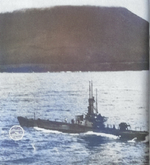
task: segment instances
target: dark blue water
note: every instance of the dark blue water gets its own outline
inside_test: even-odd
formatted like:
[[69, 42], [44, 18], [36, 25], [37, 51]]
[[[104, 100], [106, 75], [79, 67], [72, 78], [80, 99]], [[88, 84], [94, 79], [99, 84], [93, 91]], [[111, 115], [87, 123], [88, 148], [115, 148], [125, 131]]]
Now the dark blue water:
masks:
[[109, 117], [109, 118], [106, 124], [115, 124], [116, 126], [121, 122], [125, 121], [131, 125], [132, 129], [143, 130], [148, 130], [148, 88], [148, 71], [139, 71], [133, 72], [129, 71], [127, 72], [81, 72], [41, 73], [11, 73], [0, 73], [0, 110], [1, 114], [0, 121], [0, 164], [4, 165], [23, 164], [28, 164], [39, 165], [44, 164], [60, 165], [64, 164], [75, 165], [126, 165], [130, 164], [134, 165], [144, 165], [148, 164], [148, 143], [144, 142], [128, 141], [122, 141], [115, 136], [90, 132], [82, 134], [66, 134], [55, 131], [46, 130], [37, 128], [24, 128], [25, 133], [23, 139], [19, 141], [12, 140], [9, 136], [9, 130], [14, 125], [18, 125], [17, 116], [22, 116], [33, 117], [35, 111], [36, 115], [36, 118], [50, 119], [51, 120], [57, 119], [63, 122], [67, 117], [68, 123], [76, 114], [84, 114], [87, 112], [88, 100], [88, 84], [91, 79], [94, 83], [94, 87], [98, 89], [98, 102], [99, 112], [103, 115]]

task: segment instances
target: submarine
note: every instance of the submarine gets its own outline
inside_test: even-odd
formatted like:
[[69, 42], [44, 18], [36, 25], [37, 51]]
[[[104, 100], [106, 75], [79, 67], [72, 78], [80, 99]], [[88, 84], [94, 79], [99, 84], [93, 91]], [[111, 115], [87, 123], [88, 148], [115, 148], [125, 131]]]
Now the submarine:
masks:
[[115, 125], [111, 126], [110, 128], [108, 124], [107, 127], [105, 123], [107, 121], [108, 117], [103, 116], [98, 112], [97, 99], [97, 89], [96, 92], [96, 101], [93, 95], [93, 84], [90, 80], [89, 84], [89, 88], [88, 111], [86, 115], [79, 115], [75, 116], [75, 119], [71, 119], [71, 122], [64, 121], [64, 122], [41, 119], [40, 118], [36, 119], [34, 114], [34, 118], [28, 118], [20, 116], [17, 117], [19, 124], [23, 127], [37, 127], [46, 129], [51, 130], [59, 131], [65, 133], [84, 133], [90, 131], [96, 132], [99, 133], [104, 133], [113, 135], [117, 136], [121, 139], [131, 140], [135, 138], [139, 141], [144, 141], [149, 134], [148, 131], [142, 131], [132, 130], [130, 129], [130, 125], [124, 122], [120, 123], [116, 129]]

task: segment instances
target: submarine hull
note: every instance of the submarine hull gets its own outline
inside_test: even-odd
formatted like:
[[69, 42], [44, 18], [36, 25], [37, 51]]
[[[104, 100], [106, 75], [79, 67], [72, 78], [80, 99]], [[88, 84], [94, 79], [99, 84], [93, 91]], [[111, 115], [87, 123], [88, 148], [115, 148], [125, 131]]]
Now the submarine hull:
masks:
[[103, 133], [116, 135], [117, 136], [121, 139], [130, 140], [134, 139], [135, 138], [140, 141], [144, 141], [146, 139], [146, 135], [147, 137], [149, 133], [146, 131], [140, 131], [128, 130], [122, 131], [119, 129], [109, 128], [105, 128], [103, 131]]
[[64, 122], [53, 121], [38, 119], [29, 119], [22, 117], [18, 117], [18, 120], [21, 126], [24, 127], [37, 127], [46, 129], [50, 130], [54, 130], [59, 131], [66, 133], [82, 133], [90, 131], [92, 131], [92, 128], [90, 127], [85, 126], [77, 124], [66, 123]]
[[115, 135], [119, 137], [120, 137], [120, 139], [132, 140], [132, 139], [136, 138], [136, 139], [141, 141], [145, 140], [146, 136], [148, 136], [148, 132], [144, 131], [138, 131], [128, 130], [122, 131], [118, 129], [111, 128], [95, 129], [94, 128], [83, 125], [78, 124], [74, 123], [76, 124], [62, 122], [54, 121], [45, 120], [41, 119], [30, 119], [19, 116], [20, 117], [17, 117], [19, 122], [22, 127], [37, 127], [46, 129], [50, 130], [54, 130], [59, 131], [65, 133], [84, 133], [89, 131], [98, 132]]

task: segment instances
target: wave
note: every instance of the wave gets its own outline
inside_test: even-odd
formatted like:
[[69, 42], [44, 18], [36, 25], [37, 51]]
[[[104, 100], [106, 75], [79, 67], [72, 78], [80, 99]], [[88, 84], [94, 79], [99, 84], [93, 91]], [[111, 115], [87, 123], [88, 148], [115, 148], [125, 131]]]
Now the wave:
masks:
[[[80, 136], [84, 135], [82, 136], [89, 135], [94, 135], [98, 136], [105, 137], [113, 139], [119, 139], [120, 137], [113, 135], [104, 133], [100, 133], [91, 131], [89, 131], [85, 133], [66, 133], [72, 136], [78, 136], [82, 135]], [[48, 130], [43, 128], [35, 127], [33, 128], [36, 130], [41, 131], [45, 133], [49, 133], [60, 134], [67, 134], [59, 131], [53, 130]]]
[[[143, 143], [148, 143], [149, 141], [149, 136], [148, 135], [146, 136], [144, 141], [140, 141]], [[137, 142], [137, 137], [133, 138], [132, 140], [128, 140], [128, 142], [132, 143]]]
[[88, 133], [84, 133], [84, 135], [94, 135], [99, 136], [106, 137], [114, 139], [119, 139], [119, 137], [114, 135], [104, 133], [100, 133], [91, 131], [86, 132]]
[[137, 137], [133, 138], [132, 140], [128, 140], [128, 142], [132, 143], [136, 142], [137, 138]]
[[[101, 133], [90, 131], [89, 131], [85, 133], [66, 133], [72, 136], [87, 135], [94, 135], [99, 136], [106, 137], [114, 139], [118, 139], [120, 137], [113, 135], [109, 134]], [[60, 134], [67, 134], [59, 131], [53, 130], [48, 130], [43, 128], [35, 127], [33, 128], [36, 130], [41, 131], [45, 133], [49, 133]]]
[[49, 130], [42, 128], [36, 127], [32, 127], [35, 129], [39, 131], [41, 131], [45, 133], [51, 133], [60, 134], [64, 134], [62, 132], [53, 130]]
[[148, 143], [149, 141], [149, 135], [146, 136], [144, 141], [141, 142], [145, 143]]

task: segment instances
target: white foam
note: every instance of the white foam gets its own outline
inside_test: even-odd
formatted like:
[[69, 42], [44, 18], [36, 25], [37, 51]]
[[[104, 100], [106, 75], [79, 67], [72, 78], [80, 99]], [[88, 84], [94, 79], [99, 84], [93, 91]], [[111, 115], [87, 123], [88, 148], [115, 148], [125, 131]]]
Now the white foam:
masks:
[[62, 132], [53, 130], [48, 130], [43, 128], [35, 127], [33, 128], [39, 131], [41, 131], [45, 133], [51, 133], [60, 134], [64, 134]]
[[41, 131], [45, 133], [49, 133], [60, 134], [68, 134], [72, 136], [76, 136], [80, 134], [78, 133], [65, 133], [58, 131], [54, 130], [50, 130], [42, 128], [36, 127], [32, 127], [35, 129], [39, 131]]
[[104, 133], [100, 133], [91, 131], [88, 132], [84, 134], [87, 135], [95, 135], [99, 136], [106, 137], [114, 139], [118, 139], [120, 137], [113, 135]]
[[32, 146], [34, 151], [36, 151], [35, 145], [33, 144], [30, 145]]
[[143, 140], [142, 142], [145, 143], [149, 142], [149, 136], [148, 134], [145, 138], [144, 142]]
[[128, 142], [132, 143], [136, 142], [137, 138], [137, 137], [133, 138], [132, 140], [128, 140]]
[[[119, 137], [114, 135], [104, 133], [100, 133], [91, 131], [89, 131], [85, 133], [79, 133], [81, 134], [77, 133], [71, 133], [69, 134], [73, 136], [82, 135], [94, 135], [99, 136], [106, 137], [114, 139], [119, 139]], [[42, 132], [47, 133], [62, 134], [66, 134], [64, 133], [59, 131], [53, 130], [48, 130], [43, 128], [35, 127], [33, 128], [39, 131], [43, 131]]]
[[77, 136], [81, 134], [77, 133], [69, 133], [69, 135], [73, 136]]

